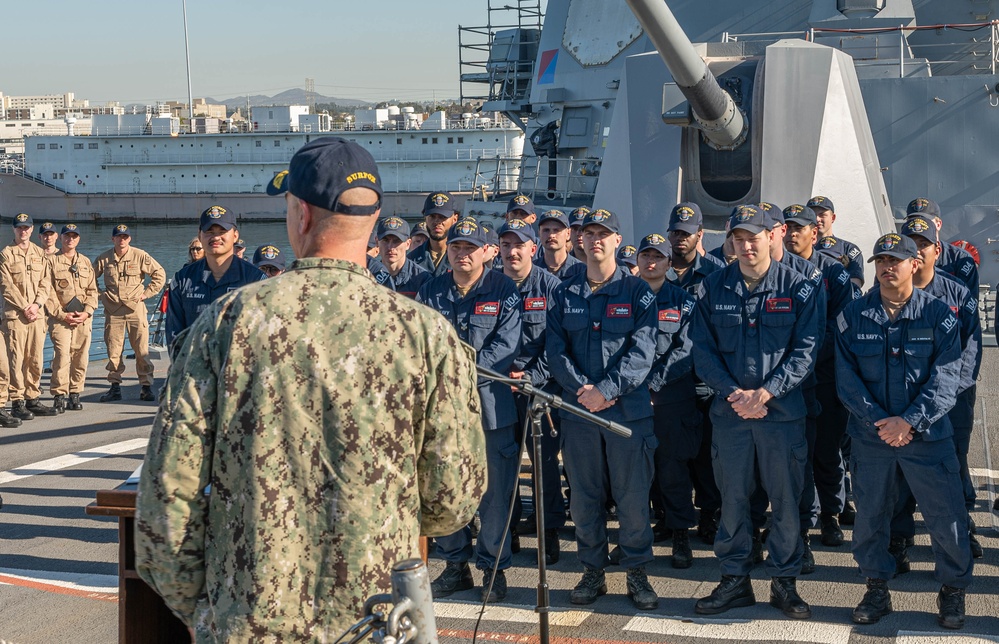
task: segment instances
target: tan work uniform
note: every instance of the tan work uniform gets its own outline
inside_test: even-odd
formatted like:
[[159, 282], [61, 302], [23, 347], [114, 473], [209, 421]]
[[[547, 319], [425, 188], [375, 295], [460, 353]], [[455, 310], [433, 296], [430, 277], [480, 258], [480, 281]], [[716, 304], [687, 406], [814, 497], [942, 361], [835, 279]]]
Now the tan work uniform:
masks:
[[[121, 383], [125, 367], [123, 359], [124, 339], [126, 333], [136, 357], [136, 371], [141, 385], [152, 386], [154, 369], [148, 357], [148, 327], [147, 312], [144, 301], [156, 295], [164, 286], [166, 277], [164, 269], [146, 252], [132, 246], [119, 258], [113, 248], [102, 254], [94, 261], [93, 266], [97, 279], [104, 278], [104, 289], [100, 293], [100, 299], [104, 306], [105, 316], [104, 336], [109, 358], [106, 367], [108, 371], [107, 380], [112, 383]], [[147, 275], [151, 279], [147, 287], [143, 282]]]
[[[12, 244], [0, 251], [0, 289], [4, 299], [3, 333], [7, 346], [7, 355], [9, 362], [9, 397], [11, 401], [39, 399], [45, 333], [44, 308], [50, 289], [49, 264], [42, 249], [30, 242], [26, 250]], [[28, 321], [23, 311], [33, 303], [39, 306], [39, 317], [33, 322]]]
[[[83, 393], [88, 365], [92, 331], [92, 318], [98, 304], [96, 279], [94, 270], [89, 259], [78, 252], [71, 258], [60, 252], [49, 256], [52, 289], [46, 307], [49, 334], [52, 341], [54, 352], [50, 385], [50, 392], [53, 396]], [[83, 324], [71, 325], [66, 321], [67, 311], [63, 308], [75, 299], [83, 306], [83, 310], [90, 316]]]
[[[0, 351], [0, 409], [7, 407], [8, 401], [10, 376], [9, 363], [6, 340], [4, 340], [4, 346]], [[7, 308], [3, 305], [2, 298], [0, 298], [0, 313]]]

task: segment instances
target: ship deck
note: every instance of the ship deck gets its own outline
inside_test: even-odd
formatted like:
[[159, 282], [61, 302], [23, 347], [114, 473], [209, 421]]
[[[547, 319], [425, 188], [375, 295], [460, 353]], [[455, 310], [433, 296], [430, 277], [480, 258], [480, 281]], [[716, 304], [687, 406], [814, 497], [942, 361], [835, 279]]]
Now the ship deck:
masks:
[[[121, 403], [102, 404], [96, 400], [106, 388], [103, 362], [95, 361], [89, 370], [83, 411], [29, 421], [16, 429], [0, 429], [0, 490], [5, 502], [0, 514], [0, 642], [26, 644], [72, 641], [80, 644], [113, 642], [117, 636], [117, 522], [112, 518], [86, 516], [84, 510], [98, 490], [114, 488], [140, 465], [156, 406], [138, 401], [139, 387], [129, 364]], [[928, 537], [922, 531], [910, 553], [913, 571], [891, 582], [895, 612], [874, 626], [859, 627], [850, 624], [850, 612], [865, 590], [847, 546], [828, 548], [812, 539], [818, 571], [799, 580], [799, 591], [813, 607], [813, 620], [802, 622], [787, 620], [765, 602], [768, 582], [760, 566], [752, 573], [759, 605], [706, 619], [694, 615], [693, 599], [708, 593], [720, 575], [710, 548], [691, 537], [696, 562], [689, 570], [675, 571], [669, 565], [669, 544], [655, 544], [656, 560], [647, 570], [661, 601], [658, 610], [638, 614], [624, 594], [624, 570], [608, 569], [609, 594], [588, 607], [573, 607], [568, 593], [581, 574], [570, 525], [563, 532], [563, 559], [547, 571], [551, 597], [551, 641], [561, 643], [785, 641], [837, 644], [939, 642], [945, 634], [935, 623], [935, 590]], [[999, 474], [992, 462], [990, 446], [999, 440], [999, 349], [986, 348], [970, 461], [979, 495], [975, 517], [986, 558], [976, 561], [975, 581], [967, 597], [967, 627], [946, 643], [999, 641], [999, 515], [991, 511]], [[506, 602], [488, 607], [479, 629], [480, 640], [533, 643], [537, 639], [535, 539], [522, 537], [523, 547], [508, 574], [510, 589]], [[479, 608], [477, 590], [461, 592], [435, 604], [441, 642], [470, 641]], [[165, 375], [166, 361], [155, 361], [158, 383]], [[432, 558], [429, 565], [434, 576], [443, 568], [443, 562]], [[526, 472], [521, 484], [530, 484]]]

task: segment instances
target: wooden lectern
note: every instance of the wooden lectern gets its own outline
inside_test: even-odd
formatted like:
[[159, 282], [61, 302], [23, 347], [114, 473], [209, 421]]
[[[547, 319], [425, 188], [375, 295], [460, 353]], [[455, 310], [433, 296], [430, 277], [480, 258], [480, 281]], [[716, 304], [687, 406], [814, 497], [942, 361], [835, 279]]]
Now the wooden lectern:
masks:
[[[96, 516], [116, 516], [119, 520], [119, 629], [118, 644], [175, 644], [192, 642], [187, 628], [167, 607], [158, 594], [139, 577], [135, 569], [134, 531], [138, 470], [130, 479], [113, 490], [97, 491], [95, 502], [87, 506], [86, 514]], [[420, 537], [420, 554], [426, 564], [428, 555], [428, 542], [426, 537]]]

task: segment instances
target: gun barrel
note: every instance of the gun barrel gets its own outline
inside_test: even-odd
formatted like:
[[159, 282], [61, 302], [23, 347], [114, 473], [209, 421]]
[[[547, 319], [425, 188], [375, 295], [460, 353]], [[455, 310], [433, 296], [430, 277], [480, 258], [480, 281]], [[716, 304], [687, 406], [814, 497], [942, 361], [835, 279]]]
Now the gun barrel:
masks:
[[625, 0], [659, 53], [681, 91], [690, 103], [694, 117], [707, 138], [718, 148], [735, 148], [745, 140], [747, 127], [742, 114], [729, 94], [722, 89], [702, 58], [697, 53], [664, 0]]

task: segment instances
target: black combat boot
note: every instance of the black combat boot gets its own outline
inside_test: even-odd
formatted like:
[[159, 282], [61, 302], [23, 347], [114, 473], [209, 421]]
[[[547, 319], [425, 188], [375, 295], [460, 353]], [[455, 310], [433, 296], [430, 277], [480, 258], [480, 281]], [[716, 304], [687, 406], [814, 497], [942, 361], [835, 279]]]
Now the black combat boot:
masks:
[[835, 515], [823, 513], [820, 516], [821, 541], [823, 545], [830, 547], [837, 547], [843, 545], [844, 541], [844, 534]]
[[895, 560], [896, 567], [895, 572], [895, 576], [909, 572], [911, 567], [907, 551], [906, 541], [904, 537], [891, 537], [888, 550]]
[[11, 415], [6, 409], [0, 408], [0, 427], [9, 428], [15, 428], [21, 426], [22, 422], [21, 420]]
[[26, 404], [24, 400], [11, 401], [11, 415], [16, 418], [22, 420], [30, 420], [34, 419], [34, 414], [26, 408]]
[[969, 515], [969, 544], [973, 558], [978, 559], [984, 557], [984, 550], [977, 538], [977, 529], [973, 519]]
[[607, 590], [604, 571], [588, 568], [584, 568], [584, 573], [582, 579], [572, 590], [570, 596], [570, 600], [572, 604], [581, 605], [591, 604], [600, 596], [606, 594]]
[[112, 383], [108, 391], [99, 398], [100, 402], [110, 402], [122, 400], [121, 388], [119, 383]]
[[689, 535], [687, 529], [681, 529], [672, 531], [672, 547], [671, 564], [673, 568], [680, 569], [691, 568], [693, 560], [691, 548], [689, 544]]
[[507, 596], [507, 581], [503, 570], [498, 570], [492, 581], [492, 585], [491, 590], [489, 583], [492, 571], [491, 569], [484, 572], [481, 600], [488, 603], [494, 603], [502, 601]]
[[810, 538], [807, 528], [800, 531], [803, 544], [803, 552], [801, 562], [801, 574], [805, 575], [814, 573], [816, 568], [814, 555], [810, 547]]
[[558, 562], [560, 558], [560, 543], [557, 529], [545, 529], [544, 543], [545, 557], [546, 565], [551, 566]]
[[756, 602], [749, 576], [739, 576], [723, 575], [720, 583], [709, 596], [698, 600], [695, 605], [696, 614], [708, 615], [722, 613], [732, 608], [753, 606]]
[[846, 500], [842, 511], [839, 515], [839, 521], [841, 525], [851, 526], [854, 525], [856, 516], [856, 510], [853, 504], [850, 500]]
[[53, 409], [59, 414], [64, 413], [67, 407], [66, 402], [66, 398], [61, 395], [55, 395], [53, 399]]
[[754, 565], [762, 563], [764, 560], [764, 555], [763, 544], [765, 540], [764, 532], [759, 529], [754, 529], [752, 538], [751, 561]]
[[83, 409], [83, 405], [80, 401], [80, 393], [70, 393], [68, 401], [66, 408], [69, 410], [73, 410], [75, 411]]
[[939, 625], [945, 628], [954, 630], [963, 628], [965, 621], [965, 589], [951, 587], [944, 584], [940, 590], [937, 598], [937, 602], [939, 610], [938, 615], [938, 621]]
[[59, 412], [57, 410], [42, 404], [39, 398], [25, 400], [25, 405], [27, 410], [31, 412], [36, 416], [46, 417], [51, 416], [56, 416]]
[[862, 600], [852, 612], [852, 621], [857, 624], [873, 624], [878, 622], [881, 618], [891, 613], [893, 609], [886, 579], [867, 578], [867, 590]]
[[474, 583], [468, 563], [447, 562], [445, 568], [442, 572], [431, 584], [432, 597], [435, 599], [447, 597], [456, 592], [462, 590], [468, 590], [474, 587]]
[[156, 397], [150, 385], [142, 385], [140, 392], [139, 399], [143, 401], [155, 401]]
[[638, 610], [655, 610], [659, 606], [658, 596], [650, 584], [644, 567], [628, 568], [626, 575], [626, 579], [627, 595], [632, 601]]
[[785, 616], [794, 619], [810, 619], [811, 615], [810, 607], [799, 595], [796, 589], [796, 579], [792, 577], [774, 577], [771, 582], [770, 599], [770, 604], [782, 611]]
[[697, 531], [697, 537], [704, 543], [710, 545], [714, 543], [718, 529], [718, 525], [715, 511], [701, 511]]

